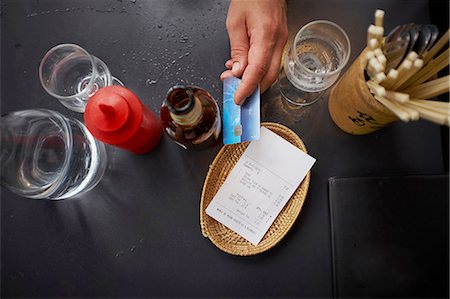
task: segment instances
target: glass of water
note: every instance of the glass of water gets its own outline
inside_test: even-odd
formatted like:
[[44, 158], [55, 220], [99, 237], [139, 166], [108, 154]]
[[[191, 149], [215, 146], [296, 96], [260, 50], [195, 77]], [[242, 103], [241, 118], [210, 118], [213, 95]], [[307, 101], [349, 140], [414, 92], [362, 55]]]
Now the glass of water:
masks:
[[73, 44], [61, 44], [54, 47], [47, 52], [40, 63], [39, 70], [39, 75], [42, 86], [50, 95], [58, 99], [63, 105], [72, 110], [78, 112], [83, 113], [88, 99], [100, 88], [114, 84], [124, 86], [117, 78], [112, 77], [110, 72], [105, 63], [98, 58], [90, 54], [80, 46]]
[[295, 37], [294, 41], [284, 56], [283, 68], [280, 73], [278, 80], [280, 92], [285, 99], [292, 104], [300, 106], [304, 106], [312, 104], [321, 98], [325, 90], [329, 88], [338, 78], [340, 73], [348, 61], [351, 49], [349, 38], [343, 29], [334, 23], [326, 20], [318, 20], [307, 24], [299, 30]]
[[81, 194], [95, 187], [104, 174], [107, 164], [107, 155], [105, 145], [95, 139], [81, 122], [73, 118], [68, 118], [55, 111], [43, 109], [10, 112], [0, 117], [0, 140], [1, 144], [0, 159], [0, 182], [2, 186], [23, 197], [39, 199], [62, 199]]

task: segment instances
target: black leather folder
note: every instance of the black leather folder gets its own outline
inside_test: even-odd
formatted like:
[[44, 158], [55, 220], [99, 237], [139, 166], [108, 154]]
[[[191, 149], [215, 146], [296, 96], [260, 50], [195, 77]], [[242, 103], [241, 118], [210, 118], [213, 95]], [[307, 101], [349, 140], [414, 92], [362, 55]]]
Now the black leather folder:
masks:
[[361, 298], [399, 297], [418, 298], [440, 298], [449, 296], [449, 175], [424, 175], [419, 176], [362, 177], [356, 178], [329, 178], [329, 192], [333, 253], [334, 296], [340, 298], [356, 297]]

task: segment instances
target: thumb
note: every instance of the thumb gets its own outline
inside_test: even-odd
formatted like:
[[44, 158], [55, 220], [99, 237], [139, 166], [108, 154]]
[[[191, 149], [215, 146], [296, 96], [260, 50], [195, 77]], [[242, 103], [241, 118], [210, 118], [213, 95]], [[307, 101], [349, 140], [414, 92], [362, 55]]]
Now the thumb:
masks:
[[230, 42], [231, 55], [231, 59], [233, 63], [231, 68], [231, 72], [233, 76], [237, 77], [241, 77], [248, 63], [249, 39], [246, 29], [245, 23], [241, 24], [238, 23], [227, 26]]

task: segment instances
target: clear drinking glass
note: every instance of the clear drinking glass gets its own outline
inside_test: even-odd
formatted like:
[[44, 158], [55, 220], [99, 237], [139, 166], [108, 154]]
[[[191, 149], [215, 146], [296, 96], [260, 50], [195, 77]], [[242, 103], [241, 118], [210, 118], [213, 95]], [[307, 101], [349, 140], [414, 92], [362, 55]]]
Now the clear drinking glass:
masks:
[[124, 86], [117, 78], [112, 77], [110, 72], [105, 63], [79, 46], [74, 44], [62, 44], [54, 47], [47, 52], [40, 63], [39, 70], [39, 75], [42, 86], [48, 93], [59, 100], [63, 105], [72, 110], [78, 112], [83, 113], [88, 99], [100, 88], [114, 84]]
[[52, 199], [62, 199], [78, 195], [95, 187], [102, 177], [106, 168], [107, 160], [105, 145], [96, 141], [83, 124], [75, 119], [66, 117], [57, 112], [43, 109], [18, 111], [7, 114], [0, 118], [0, 133], [1, 149], [0, 153], [1, 185], [21, 196], [31, 198], [41, 199], [45, 198]]
[[318, 20], [307, 24], [299, 30], [296, 35], [293, 43], [285, 54], [283, 68], [280, 73], [278, 80], [280, 92], [287, 101], [295, 105], [303, 106], [312, 104], [321, 98], [325, 90], [331, 86], [337, 79], [340, 73], [348, 61], [351, 49], [349, 38], [343, 29], [334, 23], [326, 20]]

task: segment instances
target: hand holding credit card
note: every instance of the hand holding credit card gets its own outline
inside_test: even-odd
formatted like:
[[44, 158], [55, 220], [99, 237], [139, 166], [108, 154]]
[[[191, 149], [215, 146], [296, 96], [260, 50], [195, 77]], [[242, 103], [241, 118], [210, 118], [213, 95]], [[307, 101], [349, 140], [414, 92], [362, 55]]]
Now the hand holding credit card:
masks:
[[260, 86], [249, 96], [242, 105], [236, 105], [234, 101], [234, 94], [241, 80], [235, 77], [229, 77], [224, 79], [223, 100], [223, 144], [231, 144], [254, 140], [258, 140], [260, 137]]

